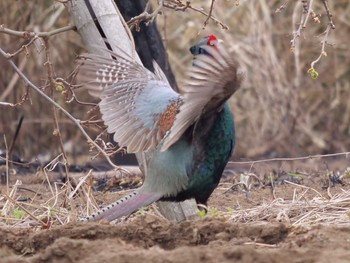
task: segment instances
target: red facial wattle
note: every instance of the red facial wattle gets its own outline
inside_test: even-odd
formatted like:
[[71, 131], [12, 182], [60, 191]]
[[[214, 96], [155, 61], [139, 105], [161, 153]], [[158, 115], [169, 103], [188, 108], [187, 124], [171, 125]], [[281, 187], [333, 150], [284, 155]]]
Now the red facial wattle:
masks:
[[207, 52], [201, 47], [207, 45], [209, 46], [213, 46], [215, 48], [217, 47], [218, 39], [215, 35], [211, 34], [206, 36], [195, 45], [194, 45], [189, 49], [191, 53], [195, 56], [199, 54], [207, 54]]
[[211, 34], [212, 35], [207, 36], [208, 39], [207, 44], [207, 45], [214, 46], [215, 44], [218, 40], [216, 36]]

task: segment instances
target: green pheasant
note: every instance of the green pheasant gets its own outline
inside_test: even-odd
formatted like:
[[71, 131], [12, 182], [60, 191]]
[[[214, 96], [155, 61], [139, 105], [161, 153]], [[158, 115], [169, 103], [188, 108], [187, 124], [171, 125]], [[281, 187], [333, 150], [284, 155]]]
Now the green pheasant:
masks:
[[100, 97], [101, 101], [99, 105], [103, 119], [108, 128], [108, 133], [114, 133], [114, 139], [120, 146], [125, 147], [129, 153], [147, 152], [147, 175], [142, 186], [133, 192], [85, 219], [91, 221], [105, 219], [110, 221], [129, 214], [158, 200], [180, 201], [194, 197], [198, 203], [205, 204], [219, 182], [226, 165], [231, 156], [235, 143], [235, 128], [232, 114], [226, 102], [240, 86], [243, 76], [241, 68], [215, 36], [211, 35], [204, 38], [190, 49], [194, 57], [193, 63], [188, 72], [188, 78], [178, 93], [171, 88], [164, 74], [154, 61], [154, 74], [125, 55], [111, 54], [114, 59], [92, 54], [82, 56], [80, 60], [81, 64], [80, 77], [85, 86], [92, 94]]

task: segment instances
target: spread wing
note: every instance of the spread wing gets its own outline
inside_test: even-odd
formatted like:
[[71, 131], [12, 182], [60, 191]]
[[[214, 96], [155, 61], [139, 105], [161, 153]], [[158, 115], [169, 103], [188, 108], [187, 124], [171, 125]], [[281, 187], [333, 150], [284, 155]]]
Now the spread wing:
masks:
[[103, 119], [108, 128], [108, 133], [114, 133], [114, 139], [121, 147], [127, 147], [127, 152], [142, 152], [154, 149], [161, 144], [161, 150], [165, 151], [175, 143], [187, 129], [191, 125], [196, 121], [210, 101], [226, 89], [227, 81], [221, 79], [222, 71], [231, 71], [225, 75], [236, 76], [232, 63], [227, 54], [221, 49], [214, 49], [209, 47], [207, 51], [211, 56], [199, 55], [194, 65], [190, 71], [190, 77], [180, 95], [172, 89], [159, 66], [154, 61], [155, 73], [151, 72], [141, 65], [135, 62], [129, 57], [120, 55], [110, 52], [110, 58], [94, 54], [87, 54], [80, 57], [79, 62], [81, 66], [78, 77], [80, 82], [89, 90], [90, 94], [100, 97], [101, 101], [99, 105]]
[[167, 132], [171, 127], [180, 106], [183, 102], [182, 96], [171, 89], [170, 85], [158, 65], [154, 61], [155, 71], [156, 75], [137, 63], [133, 62], [131, 58], [127, 58], [111, 53], [114, 59], [94, 54], [85, 54], [80, 57], [79, 62], [81, 64], [78, 77], [80, 82], [88, 89], [90, 94], [94, 96], [98, 96], [101, 100], [99, 105], [103, 120], [108, 127], [107, 131], [114, 134], [114, 139], [122, 147], [127, 147], [127, 151], [131, 153], [148, 151], [155, 148], [162, 140]]
[[214, 46], [201, 46], [208, 54], [201, 54], [196, 57], [193, 65], [188, 73], [188, 79], [180, 90], [183, 95], [183, 102], [179, 108], [179, 112], [173, 125], [169, 131], [167, 136], [164, 140], [161, 151], [165, 150], [178, 140], [180, 135], [203, 114], [213, 111], [218, 110], [223, 104], [239, 88], [244, 75], [243, 70], [239, 67], [237, 63], [221, 44]]

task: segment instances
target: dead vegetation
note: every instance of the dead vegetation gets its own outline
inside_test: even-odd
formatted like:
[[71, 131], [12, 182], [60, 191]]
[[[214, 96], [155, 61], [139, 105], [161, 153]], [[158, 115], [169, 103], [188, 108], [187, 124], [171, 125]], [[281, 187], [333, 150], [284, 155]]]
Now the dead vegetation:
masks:
[[[237, 148], [234, 159], [247, 158], [297, 156], [325, 153], [346, 152], [350, 145], [349, 127], [350, 121], [349, 96], [349, 52], [348, 46], [350, 3], [344, 0], [329, 3], [337, 29], [330, 32], [326, 43], [322, 34], [330, 23], [322, 1], [314, 1], [312, 19], [301, 31], [298, 22], [304, 14], [302, 4], [288, 3], [281, 8], [280, 1], [242, 1], [237, 5], [229, 1], [215, 3], [212, 15], [224, 22], [209, 19], [202, 13], [186, 8], [176, 13], [176, 8], [164, 9], [156, 19], [168, 51], [169, 61], [180, 83], [192, 58], [187, 50], [199, 34], [215, 33], [231, 46], [231, 50], [246, 69], [247, 74], [244, 86], [231, 102], [237, 124]], [[13, 150], [27, 160], [39, 159], [50, 164], [37, 172], [41, 182], [28, 201], [20, 201], [24, 190], [21, 181], [9, 183], [11, 191], [2, 192], [2, 224], [14, 226], [34, 225], [44, 227], [76, 221], [80, 215], [89, 214], [100, 205], [91, 195], [93, 183], [89, 182], [90, 173], [82, 174], [82, 181], [51, 182], [49, 178], [53, 167], [58, 164], [86, 162], [89, 146], [75, 126], [64, 116], [26, 86], [5, 60], [1, 57], [0, 88], [0, 133], [5, 135], [0, 140], [0, 149], [9, 149], [5, 142], [10, 142], [14, 136], [19, 116], [24, 115], [23, 127]], [[48, 38], [22, 38], [0, 33], [1, 40], [0, 47], [10, 53], [9, 57], [33, 82], [78, 119], [86, 119], [91, 106], [78, 103], [71, 85], [75, 58], [82, 48], [78, 35], [71, 30]], [[348, 189], [343, 189], [338, 193], [331, 196], [295, 184], [295, 195], [290, 199], [273, 198], [268, 202], [257, 206], [228, 213], [230, 220], [237, 222], [265, 221], [269, 218], [295, 225], [322, 223], [348, 223], [350, 194]], [[11, 1], [4, 1], [0, 3], [1, 26], [18, 31], [34, 31], [47, 32], [68, 26], [68, 16], [60, 3], [32, 1], [21, 4]], [[90, 121], [90, 134], [97, 135], [104, 129], [94, 116]], [[307, 72], [314, 66], [318, 73], [318, 78], [313, 80]], [[192, 5], [201, 10], [202, 1], [192, 1]], [[208, 1], [204, 6], [204, 10], [209, 10], [213, 2]], [[5, 167], [7, 178], [10, 170], [8, 162]], [[88, 99], [84, 94], [78, 94], [80, 100]], [[305, 199], [306, 192], [313, 192], [312, 196]], [[321, 53], [322, 59], [311, 66]], [[225, 31], [222, 23], [230, 29]], [[63, 173], [68, 177], [69, 171]]]
[[[229, 167], [225, 172], [223, 180], [210, 199], [208, 213], [198, 212], [198, 219], [209, 218], [219, 218], [232, 223], [253, 223], [280, 222], [289, 227], [308, 227], [320, 224], [327, 225], [348, 226], [350, 217], [350, 170], [341, 168], [347, 166], [348, 158], [342, 158], [337, 161], [331, 159], [327, 161], [330, 165], [327, 170], [319, 166], [321, 160], [308, 162], [307, 166], [299, 161], [294, 162], [297, 168], [289, 168], [279, 162], [273, 162], [265, 169], [248, 167], [240, 169], [240, 172]], [[9, 184], [1, 187], [0, 204], [0, 225], [17, 228], [33, 227], [46, 229], [56, 225], [65, 225], [69, 223], [76, 223], [79, 219], [96, 211], [99, 207], [103, 207], [126, 194], [134, 188], [140, 186], [142, 178], [137, 175], [128, 176], [117, 171], [111, 172], [102, 172], [90, 171], [83, 173], [70, 173], [69, 181], [65, 179], [64, 174], [54, 171], [54, 167], [59, 164], [59, 158], [45, 168], [33, 174], [14, 174], [15, 169], [10, 169]], [[143, 208], [129, 217], [118, 221], [130, 222], [142, 215], [146, 215], [165, 220], [159, 213], [154, 205], [147, 208]], [[119, 192], [110, 192], [115, 188]]]
[[[218, 20], [207, 20], [203, 13], [184, 7], [162, 9], [162, 14], [156, 18], [167, 48], [170, 63], [180, 83], [191, 60], [188, 48], [194, 42], [197, 36], [213, 32], [231, 45], [231, 50], [248, 72], [242, 89], [231, 101], [236, 120], [238, 140], [235, 159], [245, 158], [299, 156], [313, 154], [343, 152], [349, 148], [349, 95], [348, 88], [349, 51], [346, 37], [349, 33], [349, 3], [345, 0], [328, 2], [337, 28], [329, 33], [325, 46], [325, 50], [321, 50], [322, 34], [330, 23], [322, 1], [313, 1], [311, 14], [305, 28], [300, 29], [300, 20], [303, 14], [303, 5], [288, 1], [283, 5], [278, 1], [262, 1], [216, 2], [212, 14]], [[24, 115], [23, 126], [14, 149], [22, 158], [29, 160], [36, 157], [47, 162], [62, 152], [62, 148], [66, 151], [70, 163], [85, 162], [77, 157], [88, 151], [89, 146], [74, 125], [58, 111], [54, 113], [52, 107], [39, 96], [28, 89], [2, 58], [1, 63], [3, 67], [0, 86], [1, 93], [0, 100], [17, 106], [1, 105], [1, 114], [0, 131], [11, 142], [20, 116]], [[74, 32], [68, 31], [49, 38], [47, 44], [40, 38], [31, 41], [35, 44], [26, 47], [28, 40], [1, 33], [1, 47], [9, 53], [15, 53], [12, 58], [19, 67], [33, 82], [44, 90], [78, 119], [87, 119], [86, 113], [91, 107], [77, 103], [71, 92], [69, 85], [76, 55], [80, 53], [82, 48], [78, 35]], [[16, 2], [2, 1], [1, 6], [1, 26], [19, 31], [31, 30], [46, 32], [67, 26], [69, 22], [68, 16], [61, 3], [33, 1], [21, 5]], [[315, 66], [319, 77], [314, 81], [307, 72], [320, 53], [323, 57]], [[205, 3], [192, 1], [191, 6], [196, 9], [205, 11], [210, 10], [211, 1]], [[94, 119], [89, 119], [92, 133], [95, 137], [101, 130], [100, 124]], [[56, 82], [53, 86], [48, 73], [51, 69], [51, 76]], [[5, 149], [4, 140], [0, 139], [0, 148]], [[80, 100], [87, 100], [86, 96], [78, 93]], [[230, 29], [224, 30], [218, 23], [222, 23]], [[21, 54], [15, 52], [23, 46]], [[205, 28], [202, 33], [202, 27], [205, 22]], [[49, 47], [49, 58], [46, 51]]]
[[[3, 262], [140, 262], [242, 262], [348, 262], [350, 245], [350, 176], [348, 156], [350, 143], [349, 72], [350, 64], [348, 43], [350, 14], [350, 4], [348, 0], [280, 1], [274, 0], [242, 1], [180, 1], [164, 0], [162, 9], [153, 2], [155, 12], [146, 13], [130, 22], [137, 30], [139, 23], [156, 21], [163, 36], [171, 65], [180, 83], [192, 58], [187, 49], [202, 34], [214, 33], [231, 45], [230, 49], [247, 71], [244, 87], [231, 100], [237, 127], [236, 162], [230, 162], [219, 186], [209, 200], [208, 213], [198, 212], [198, 219], [175, 224], [164, 219], [154, 206], [143, 208], [134, 214], [109, 225], [102, 223], [78, 223], [79, 219], [114, 201], [131, 189], [140, 186], [142, 179], [137, 171], [136, 176], [126, 175], [120, 171], [93, 171], [85, 163], [97, 153], [74, 123], [20, 79], [6, 59], [0, 56], [0, 194], [0, 254]], [[70, 29], [68, 15], [59, 1], [22, 1], [0, 1], [0, 47], [7, 55], [34, 84], [82, 123], [96, 143], [108, 154], [116, 150], [108, 141], [93, 101], [87, 95], [74, 92], [74, 59], [83, 49], [78, 35]], [[67, 164], [85, 164], [81, 172], [72, 172], [70, 168], [81, 169]], [[15, 35], [1, 33], [5, 28], [17, 31]], [[333, 16], [328, 16], [323, 3], [328, 3]], [[305, 9], [305, 3], [312, 3], [312, 12]], [[48, 37], [56, 28], [63, 32]], [[25, 31], [42, 32], [39, 37]], [[10, 152], [16, 155], [6, 159]]]

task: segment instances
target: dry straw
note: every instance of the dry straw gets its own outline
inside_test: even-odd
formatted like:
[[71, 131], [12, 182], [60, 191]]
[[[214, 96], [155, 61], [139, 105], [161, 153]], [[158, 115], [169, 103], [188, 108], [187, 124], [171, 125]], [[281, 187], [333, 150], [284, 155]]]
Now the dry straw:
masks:
[[237, 210], [231, 213], [230, 214], [230, 220], [237, 222], [242, 222], [246, 223], [251, 222], [281, 222], [289, 224], [292, 226], [310, 226], [318, 224], [337, 225], [350, 225], [350, 190], [343, 190], [329, 198], [324, 197], [321, 195], [317, 195], [312, 198], [307, 199], [303, 197], [306, 193], [306, 191], [311, 191], [313, 188], [308, 188], [299, 195], [295, 195], [292, 200], [286, 200], [282, 198], [277, 198], [272, 201], [249, 209]]
[[[298, 43], [291, 48], [290, 40], [295, 40], [295, 33], [299, 30], [298, 23], [302, 14], [302, 6], [293, 4], [296, 1], [283, 1], [289, 4], [280, 9], [281, 1], [243, 1], [237, 6], [230, 1], [216, 1], [212, 14], [230, 28], [226, 31], [213, 20], [209, 20], [202, 14], [189, 9], [184, 12], [166, 11], [157, 19], [167, 47], [171, 66], [180, 81], [191, 63], [188, 47], [196, 41], [197, 35], [215, 33], [224, 40], [238, 60], [248, 70], [243, 89], [230, 101], [237, 123], [237, 144], [236, 157], [279, 156], [298, 156], [328, 152], [344, 152], [350, 148], [349, 128], [350, 124], [349, 59], [348, 39], [350, 26], [350, 1], [342, 0], [328, 2], [337, 22], [337, 29], [327, 33], [328, 39], [326, 46], [322, 33], [326, 30], [328, 21], [322, 1], [313, 1], [314, 21], [302, 30]], [[40, 154], [45, 161], [54, 160], [61, 150], [59, 146], [62, 139], [62, 147], [67, 154], [71, 163], [79, 162], [77, 156], [85, 156], [89, 147], [75, 126], [67, 124], [67, 119], [59, 114], [52, 121], [52, 112], [43, 110], [49, 105], [39, 96], [29, 91], [4, 60], [0, 78], [9, 82], [0, 81], [1, 112], [5, 106], [11, 109], [0, 115], [0, 132], [9, 136], [15, 133], [18, 110], [26, 113], [19, 139], [14, 149], [25, 159], [30, 159]], [[42, 184], [29, 202], [22, 202], [19, 182], [12, 187], [12, 193], [0, 195], [1, 211], [1, 222], [7, 225], [19, 226], [61, 224], [76, 220], [78, 216], [92, 212], [98, 206], [92, 196], [88, 172], [80, 183], [51, 183], [50, 178], [51, 171], [45, 170], [43, 182], [48, 188], [50, 193], [46, 193]], [[50, 60], [46, 59], [42, 40], [32, 38], [34, 45], [27, 47], [22, 39], [2, 34], [1, 48], [14, 54], [13, 60], [33, 82], [47, 92], [77, 118], [86, 119], [88, 108], [80, 104], [68, 103], [73, 101], [69, 89], [63, 92], [58, 84], [55, 90], [50, 90], [50, 83], [45, 68], [48, 62], [52, 63], [51, 77], [58, 77], [68, 88], [76, 54], [81, 53], [81, 47], [78, 36], [73, 32], [67, 32], [50, 38]], [[349, 224], [349, 190], [344, 190], [332, 196], [323, 196], [311, 188], [295, 185], [295, 195], [292, 200], [276, 198], [271, 202], [252, 208], [235, 211], [229, 215], [233, 221], [244, 222], [266, 221], [271, 219], [289, 223], [296, 226], [320, 223], [333, 224]], [[19, 31], [35, 28], [42, 32], [69, 25], [69, 17], [62, 15], [63, 9], [60, 4], [43, 1], [20, 4], [16, 1], [0, 1], [2, 24]], [[317, 80], [311, 79], [307, 72], [311, 62], [319, 57], [322, 44], [322, 58], [317, 64], [319, 76]], [[95, 124], [91, 129], [92, 134], [99, 134], [102, 128]], [[204, 1], [190, 1], [199, 10]], [[206, 11], [214, 1], [206, 1], [203, 7]], [[313, 192], [315, 197], [306, 199], [306, 193]], [[59, 126], [60, 139], [54, 127]], [[0, 148], [5, 148], [1, 139]], [[207, 24], [202, 32], [203, 22]], [[17, 104], [21, 105], [16, 107], [8, 107]], [[21, 48], [22, 54], [16, 53]], [[317, 17], [321, 23], [317, 24]]]

